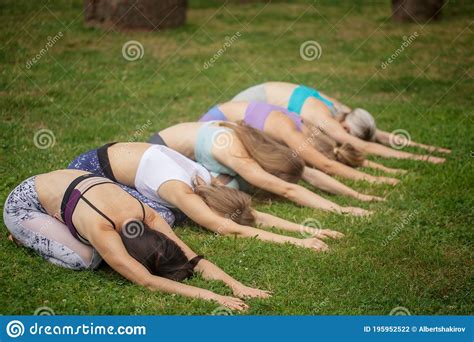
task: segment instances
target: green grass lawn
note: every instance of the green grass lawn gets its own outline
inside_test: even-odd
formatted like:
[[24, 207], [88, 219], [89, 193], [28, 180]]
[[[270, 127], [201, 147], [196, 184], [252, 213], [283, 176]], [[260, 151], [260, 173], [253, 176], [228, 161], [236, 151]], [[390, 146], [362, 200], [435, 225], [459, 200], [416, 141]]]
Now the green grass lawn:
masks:
[[[297, 222], [315, 218], [326, 227], [346, 233], [346, 238], [330, 244], [330, 252], [319, 254], [292, 246], [273, 245], [254, 240], [218, 237], [190, 223], [177, 228], [177, 233], [194, 249], [246, 284], [273, 291], [273, 297], [267, 300], [248, 300], [250, 314], [389, 314], [392, 309], [400, 306], [417, 315], [473, 313], [473, 130], [473, 5], [466, 1], [450, 1], [444, 9], [444, 20], [424, 25], [391, 23], [389, 0], [368, 4], [364, 1], [300, 1], [221, 6], [218, 1], [191, 1], [187, 26], [158, 33], [103, 31], [82, 26], [82, 1], [53, 1], [1, 0], [0, 93], [1, 130], [0, 199], [2, 206], [7, 195], [17, 184], [29, 176], [63, 168], [78, 154], [111, 141], [144, 141], [155, 131], [179, 122], [195, 120], [212, 105], [227, 100], [245, 87], [269, 80], [287, 81], [312, 85], [352, 105], [365, 107], [376, 116], [379, 127], [388, 130], [405, 129], [414, 140], [452, 148], [453, 152], [443, 166], [411, 161], [383, 160], [386, 165], [409, 169], [409, 173], [396, 188], [344, 181], [362, 191], [388, 196], [387, 203], [361, 204], [354, 200], [324, 195], [341, 204], [359, 205], [376, 211], [371, 218], [352, 218], [299, 207], [283, 200], [259, 201], [256, 207]], [[74, 272], [50, 265], [28, 250], [18, 248], [7, 240], [7, 231], [2, 223], [0, 238], [0, 314], [33, 314], [36, 308], [46, 306], [58, 314], [211, 314], [217, 304], [149, 291], [130, 283], [105, 266], [94, 272]], [[134, 62], [124, 60], [121, 47], [129, 40], [138, 40], [144, 47], [144, 57]], [[305, 61], [300, 56], [300, 45], [307, 40], [316, 40], [323, 51], [318, 61]], [[39, 129], [51, 129], [55, 138], [54, 146], [40, 150], [32, 141]], [[207, 288], [222, 294], [231, 294], [225, 286], [196, 277], [186, 283]], [[207, 70], [203, 65], [238, 31], [240, 36]], [[384, 69], [380, 66], [415, 32], [418, 37]], [[60, 32], [62, 37], [29, 68], [26, 64]]]

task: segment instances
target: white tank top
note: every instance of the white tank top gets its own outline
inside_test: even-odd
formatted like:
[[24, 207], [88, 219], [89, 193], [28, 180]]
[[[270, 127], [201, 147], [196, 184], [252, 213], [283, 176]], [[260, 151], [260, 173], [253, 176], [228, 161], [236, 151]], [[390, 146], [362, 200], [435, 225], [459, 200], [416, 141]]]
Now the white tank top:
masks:
[[159, 145], [153, 145], [145, 151], [140, 161], [135, 178], [135, 188], [142, 194], [152, 200], [158, 202], [167, 207], [176, 207], [159, 197], [158, 192], [161, 185], [170, 180], [175, 180], [183, 182], [193, 188], [193, 181], [197, 175], [204, 180], [207, 184], [211, 184], [211, 176], [208, 170], [199, 164], [191, 160], [177, 152], [165, 146]]

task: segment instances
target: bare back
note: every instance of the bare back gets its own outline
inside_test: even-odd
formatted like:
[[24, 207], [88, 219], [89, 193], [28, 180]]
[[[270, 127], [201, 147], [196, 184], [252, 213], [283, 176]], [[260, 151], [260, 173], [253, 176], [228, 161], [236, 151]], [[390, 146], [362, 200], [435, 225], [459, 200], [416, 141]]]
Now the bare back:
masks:
[[[111, 219], [118, 232], [124, 224], [131, 219], [142, 219], [143, 215], [141, 207], [137, 200], [123, 190], [116, 184], [111, 183], [109, 184], [101, 184], [92, 188], [87, 192], [85, 197], [104, 214]], [[53, 216], [62, 222], [61, 213], [61, 203], [66, 190], [73, 180], [80, 176], [87, 174], [87, 172], [76, 170], [57, 170], [49, 173], [38, 175], [35, 180], [36, 189], [41, 203], [49, 215]], [[92, 230], [101, 227], [108, 227], [113, 228], [109, 222], [86, 203], [79, 200], [73, 214], [73, 224], [81, 235], [87, 238]]]
[[286, 108], [288, 108], [289, 101], [292, 94], [294, 90], [298, 85], [293, 83], [283, 82], [268, 82], [264, 84], [268, 103]]
[[189, 122], [175, 125], [167, 128], [159, 132], [160, 135], [169, 147], [191, 159], [195, 160], [194, 151], [195, 144], [197, 139], [198, 129], [205, 123], [199, 122]]
[[248, 102], [226, 102], [217, 106], [219, 107], [219, 108], [229, 121], [233, 122], [237, 122], [243, 120], [244, 120], [247, 107], [248, 107]]
[[[191, 159], [196, 160], [195, 153], [196, 144], [198, 143], [198, 132], [201, 127], [210, 122], [194, 122], [190, 123], [184, 123], [175, 125], [159, 132], [160, 135], [169, 147]], [[249, 155], [242, 143], [232, 130], [229, 132], [224, 131], [214, 138], [216, 143], [211, 147], [212, 157], [225, 166], [230, 167], [230, 160], [234, 160], [237, 158], [248, 158]]]
[[[303, 105], [301, 112], [301, 117], [306, 121], [317, 126], [323, 126], [328, 121], [335, 123], [337, 122], [332, 116], [328, 107], [321, 101], [315, 98], [308, 98]], [[296, 84], [284, 82], [269, 82], [264, 84], [267, 97], [267, 102], [271, 104], [283, 107], [288, 108], [289, 101], [293, 92], [298, 85]]]
[[142, 157], [146, 150], [152, 146], [153, 144], [133, 142], [131, 143], [118, 143], [113, 145], [108, 148], [108, 155], [112, 171], [115, 178], [119, 183], [132, 187], [135, 187], [135, 177]]
[[[281, 143], [287, 143], [286, 134], [289, 130], [297, 131], [297, 127], [289, 117], [282, 112], [277, 110], [273, 110], [268, 115], [263, 128], [263, 132], [275, 140]], [[219, 108], [228, 119], [230, 122], [237, 122], [245, 119], [247, 109], [249, 105], [249, 102], [227, 102], [219, 105]]]

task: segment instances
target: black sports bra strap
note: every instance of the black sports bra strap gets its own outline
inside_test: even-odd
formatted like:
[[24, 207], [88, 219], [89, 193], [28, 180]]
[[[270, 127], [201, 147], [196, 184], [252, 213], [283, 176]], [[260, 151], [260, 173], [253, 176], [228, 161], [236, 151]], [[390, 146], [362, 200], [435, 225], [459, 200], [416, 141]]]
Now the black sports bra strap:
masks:
[[[112, 184], [116, 185], [120, 187], [117, 183], [110, 181], [106, 181], [98, 183], [92, 185], [83, 192], [82, 191], [81, 198], [84, 200], [100, 214], [110, 222], [111, 222], [115, 230], [115, 224], [104, 214], [89, 202], [83, 195], [92, 188], [98, 185], [105, 184]], [[145, 209], [143, 204], [140, 200], [129, 194], [130, 196], [138, 201], [141, 207], [142, 211], [142, 217], [143, 217], [142, 221], [144, 222], [145, 218]]]
[[112, 224], [112, 225], [115, 231], [116, 229], [116, 227], [114, 222], [107, 216], [95, 206], [86, 198], [81, 193], [81, 199], [85, 202], [99, 214]]
[[115, 185], [117, 184], [109, 180], [107, 180], [105, 181], [93, 184], [88, 188], [82, 192], [82, 196], [83, 195], [89, 191], [91, 189], [96, 186], [104, 184], [115, 184]]
[[114, 175], [110, 164], [110, 160], [108, 154], [108, 148], [116, 144], [116, 142], [112, 142], [104, 145], [97, 149], [97, 155], [99, 163], [99, 165], [103, 172], [106, 177], [114, 181], [114, 182], [118, 182], [117, 181]]
[[90, 178], [98, 177], [90, 173], [79, 176], [70, 183], [65, 192], [62, 199], [61, 206], [61, 216], [63, 220], [64, 221], [65, 221], [65, 217], [64, 217], [67, 204], [68, 201], [72, 193], [76, 186], [84, 180]]

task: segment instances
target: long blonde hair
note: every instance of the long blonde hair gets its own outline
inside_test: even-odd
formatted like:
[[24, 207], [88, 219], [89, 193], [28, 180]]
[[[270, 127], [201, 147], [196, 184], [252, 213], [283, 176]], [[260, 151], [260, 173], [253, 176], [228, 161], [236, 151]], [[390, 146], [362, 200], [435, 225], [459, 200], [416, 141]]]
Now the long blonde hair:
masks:
[[[318, 130], [317, 134], [312, 134], [311, 142], [313, 147], [330, 159], [335, 160], [346, 165], [353, 167], [358, 167], [362, 166], [365, 159], [364, 154], [357, 149], [350, 143], [345, 143], [339, 146], [335, 140], [325, 134], [320, 130]], [[310, 130], [313, 131], [314, 127], [305, 122], [305, 125], [310, 126]]]
[[236, 133], [237, 137], [242, 143], [249, 154], [265, 171], [287, 182], [296, 183], [301, 179], [305, 164], [301, 157], [295, 156], [291, 149], [286, 146], [281, 144], [258, 130], [248, 126], [241, 122], [237, 124], [222, 122], [218, 125], [232, 129]]
[[255, 223], [255, 217], [251, 205], [251, 198], [249, 195], [238, 190], [221, 185], [214, 181], [210, 184], [195, 184], [198, 182], [195, 182], [194, 189], [194, 193], [201, 197], [206, 204], [215, 212], [219, 215], [227, 218], [239, 224], [248, 226]]

